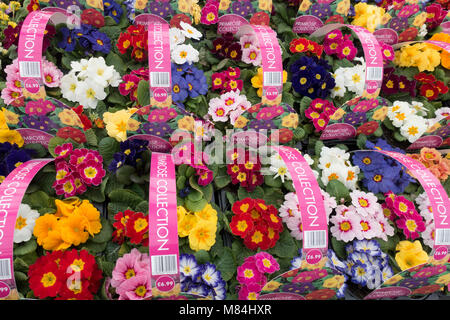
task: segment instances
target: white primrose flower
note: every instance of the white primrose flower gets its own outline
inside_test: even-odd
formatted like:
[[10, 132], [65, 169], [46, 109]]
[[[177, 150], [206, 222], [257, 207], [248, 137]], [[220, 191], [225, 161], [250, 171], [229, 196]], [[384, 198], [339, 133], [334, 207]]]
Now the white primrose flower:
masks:
[[61, 82], [60, 89], [61, 87], [61, 92], [64, 98], [72, 102], [77, 102], [77, 98], [76, 91], [79, 85], [79, 81], [74, 72], [70, 72], [70, 73], [62, 77]]
[[181, 31], [183, 35], [187, 37], [192, 39], [199, 40], [202, 38], [202, 33], [200, 32], [195, 28], [191, 25], [182, 21], [181, 20], [180, 25], [182, 29]]
[[16, 220], [13, 241], [17, 243], [25, 242], [30, 240], [33, 233], [34, 228], [36, 219], [40, 216], [39, 212], [30, 208], [30, 206], [26, 204], [20, 204], [19, 211]]
[[182, 45], [177, 45], [171, 52], [171, 57], [173, 61], [177, 64], [183, 64], [187, 62], [190, 64], [194, 62], [198, 62], [199, 60], [199, 52], [189, 44], [180, 44]]

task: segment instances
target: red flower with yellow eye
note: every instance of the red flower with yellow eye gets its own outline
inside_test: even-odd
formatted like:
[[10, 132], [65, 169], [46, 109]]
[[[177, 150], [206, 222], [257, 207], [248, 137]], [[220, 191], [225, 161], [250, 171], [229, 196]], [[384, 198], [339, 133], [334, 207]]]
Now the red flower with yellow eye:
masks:
[[242, 200], [236, 201], [233, 205], [232, 210], [235, 215], [233, 217], [230, 226], [233, 234], [239, 236], [244, 239], [244, 243], [249, 249], [254, 250], [259, 249], [266, 250], [272, 248], [276, 243], [279, 238], [279, 233], [283, 230], [282, 221], [278, 214], [277, 209], [272, 205], [267, 205], [263, 199], [256, 199], [246, 198]]
[[234, 215], [230, 223], [230, 227], [233, 234], [242, 237], [246, 237], [248, 233], [252, 230], [253, 230], [254, 225], [253, 220], [250, 215], [251, 214], [245, 213], [237, 215]]
[[148, 246], [148, 217], [141, 212], [134, 212], [128, 220], [126, 227], [126, 236], [130, 238], [130, 242], [134, 244], [140, 244], [144, 246]]

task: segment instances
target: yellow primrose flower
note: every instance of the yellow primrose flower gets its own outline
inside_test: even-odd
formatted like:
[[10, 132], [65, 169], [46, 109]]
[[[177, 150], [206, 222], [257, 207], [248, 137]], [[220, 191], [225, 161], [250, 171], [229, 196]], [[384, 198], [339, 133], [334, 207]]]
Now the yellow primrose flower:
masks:
[[427, 13], [425, 12], [423, 12], [416, 16], [413, 22], [413, 26], [420, 27], [425, 23], [427, 18]]
[[135, 8], [136, 9], [141, 10], [145, 9], [145, 8], [147, 4], [148, 0], [136, 0], [134, 4]]
[[412, 242], [405, 240], [406, 241], [401, 241], [397, 244], [396, 251], [400, 251], [395, 255], [395, 259], [401, 270], [406, 270], [427, 262], [428, 260], [428, 255], [422, 248], [421, 242], [417, 240]]
[[200, 220], [191, 231], [189, 234], [189, 244], [191, 249], [195, 251], [204, 250], [208, 251], [215, 244], [216, 238], [217, 225], [213, 223], [204, 220]]
[[403, 278], [404, 277], [399, 274], [397, 274], [390, 278], [385, 281], [385, 284], [392, 285], [396, 284], [397, 283], [403, 279]]
[[243, 116], [239, 116], [236, 120], [234, 124], [234, 127], [237, 128], [244, 128], [247, 124], [249, 120]]
[[125, 141], [127, 138], [128, 123], [131, 117], [134, 112], [133, 110], [120, 110], [114, 113], [106, 112], [103, 115], [103, 120], [106, 125], [106, 129], [109, 136], [114, 138], [119, 141]]
[[[19, 123], [19, 115], [13, 112], [8, 110], [9, 109], [2, 108], [2, 112], [6, 121], [7, 124], [15, 125]], [[6, 128], [2, 126], [2, 124], [1, 123], [0, 125], [1, 128]], [[1, 119], [0, 121], [1, 122]]]
[[303, 0], [300, 5], [299, 7], [299, 11], [302, 12], [303, 12], [307, 11], [310, 7], [312, 3], [310, 0]]
[[189, 236], [192, 230], [193, 230], [199, 219], [193, 214], [186, 214], [178, 223], [178, 233], [179, 237], [184, 237]]
[[342, 275], [337, 275], [331, 278], [327, 278], [324, 282], [323, 285], [323, 287], [328, 288], [336, 288], [338, 289], [342, 287], [342, 286], [345, 282], [345, 277]]
[[266, 284], [262, 290], [263, 291], [273, 291], [277, 289], [281, 286], [281, 283], [277, 281], [273, 280], [267, 283]]
[[346, 113], [347, 112], [343, 110], [345, 109], [340, 108], [339, 109], [338, 108], [332, 116], [330, 116], [331, 121], [332, 120], [335, 120], [336, 121], [342, 118]]
[[71, 109], [63, 109], [58, 115], [58, 117], [62, 123], [68, 126], [73, 126], [71, 127], [77, 126], [82, 128], [83, 126], [79, 117], [76, 113], [76, 112]]
[[435, 282], [435, 284], [439, 284], [448, 285], [450, 282], [450, 273], [447, 273], [443, 275], [438, 278]]
[[282, 126], [290, 128], [296, 128], [298, 125], [299, 120], [298, 115], [297, 113], [290, 113], [282, 118]]
[[194, 131], [194, 118], [191, 116], [185, 116], [179, 120], [178, 121], [178, 128], [182, 130], [193, 131]]
[[231, 0], [220, 0], [219, 6], [219, 10], [224, 11], [228, 10], [229, 7], [231, 3]]
[[259, 0], [258, 3], [259, 9], [267, 11], [271, 11], [272, 9], [272, 0]]
[[383, 121], [385, 119], [388, 112], [388, 107], [384, 106], [375, 111], [372, 117], [373, 120], [378, 120]]
[[207, 204], [201, 211], [197, 212], [194, 213], [197, 218], [210, 222], [214, 224], [217, 224], [217, 211], [210, 205], [212, 204]]
[[4, 129], [0, 129], [0, 143], [8, 142], [12, 144], [17, 144], [18, 147], [22, 147], [24, 143], [23, 137], [22, 137], [18, 131], [14, 130]]

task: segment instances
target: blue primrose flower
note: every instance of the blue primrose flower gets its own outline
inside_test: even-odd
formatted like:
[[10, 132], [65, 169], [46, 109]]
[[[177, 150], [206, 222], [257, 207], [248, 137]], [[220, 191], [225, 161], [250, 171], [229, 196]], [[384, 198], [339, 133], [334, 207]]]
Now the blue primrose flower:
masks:
[[379, 243], [375, 240], [356, 240], [358, 241], [354, 241], [354, 248], [356, 252], [361, 252], [373, 257], [376, 256], [380, 256], [382, 252]]
[[179, 264], [180, 262], [180, 274], [184, 277], [192, 280], [193, 281], [197, 278], [200, 272], [200, 268], [194, 255], [188, 254], [181, 254]]
[[60, 30], [62, 36], [62, 40], [58, 43], [58, 46], [68, 52], [70, 52], [74, 50], [76, 46], [76, 40], [73, 36], [72, 31], [70, 30], [66, 27], [62, 27]]
[[222, 279], [221, 276], [221, 271], [217, 270], [215, 265], [210, 263], [206, 263], [202, 265], [201, 270], [201, 277], [204, 282], [208, 285], [214, 287], [220, 283], [218, 282]]
[[181, 76], [176, 74], [172, 74], [172, 99], [177, 102], [184, 102], [187, 98], [189, 94], [188, 91], [188, 84], [186, 80]]
[[107, 54], [110, 52], [111, 48], [111, 41], [107, 35], [106, 34], [96, 30], [92, 32], [87, 36], [86, 37], [89, 41], [91, 44], [91, 48], [93, 51], [97, 51], [102, 53]]
[[106, 16], [109, 16], [113, 18], [116, 23], [119, 23], [123, 13], [123, 10], [119, 4], [112, 0], [108, 0], [103, 2], [104, 8], [104, 12]]
[[373, 276], [374, 272], [374, 268], [370, 265], [361, 263], [360, 261], [356, 261], [353, 265], [351, 269], [351, 281], [362, 286], [366, 286], [368, 280]]

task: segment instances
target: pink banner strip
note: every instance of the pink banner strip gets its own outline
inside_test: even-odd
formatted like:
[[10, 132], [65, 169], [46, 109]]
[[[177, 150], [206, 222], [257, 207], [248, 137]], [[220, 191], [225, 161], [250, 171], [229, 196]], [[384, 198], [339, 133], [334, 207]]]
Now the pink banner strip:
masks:
[[241, 27], [237, 35], [254, 33], [256, 35], [260, 47], [262, 58], [263, 80], [263, 102], [265, 98], [270, 101], [277, 99], [281, 102], [281, 98], [283, 86], [283, 67], [281, 47], [279, 45], [276, 32], [267, 26], [259, 25], [253, 25], [249, 24]]
[[167, 22], [161, 22], [157, 21], [148, 25], [148, 43], [150, 90], [150, 97], [152, 97], [158, 102], [163, 102], [167, 100], [171, 94], [172, 83], [171, 82], [171, 55], [170, 48], [169, 25]]
[[[156, 289], [163, 292], [168, 292], [174, 289], [176, 285], [180, 283], [179, 266], [179, 250], [177, 216], [177, 200], [175, 166], [171, 154], [153, 152], [151, 158], [149, 197], [149, 253], [151, 261], [152, 289]], [[153, 298], [157, 295], [153, 291]]]
[[416, 179], [417, 179], [424, 189], [429, 199], [432, 209], [435, 225], [435, 230], [434, 257], [437, 260], [444, 258], [447, 254], [450, 247], [450, 219], [448, 210], [450, 210], [450, 201], [446, 192], [436, 177], [420, 162], [400, 153], [380, 150], [367, 150], [379, 152], [396, 160], [406, 167]]
[[277, 151], [285, 163], [292, 178], [293, 183], [299, 203], [302, 222], [303, 242], [303, 250], [306, 261], [311, 264], [318, 263], [325, 254], [328, 247], [328, 233], [327, 216], [321, 191], [313, 172], [304, 158], [299, 151], [293, 148], [285, 146], [272, 146], [273, 149]]
[[[47, 164], [55, 159], [37, 159], [28, 161], [15, 169], [4, 179], [0, 186], [0, 265], [3, 269], [9, 267], [9, 272], [2, 272], [2, 276], [0, 279], [4, 283], [0, 287], [5, 288], [5, 283], [11, 291], [16, 288], [13, 266], [13, 258], [14, 234], [17, 215], [24, 195], [29, 185], [36, 174]], [[3, 298], [2, 294], [5, 291], [1, 291], [0, 298]]]
[[19, 75], [23, 85], [23, 88], [32, 93], [37, 93], [43, 85], [43, 74], [42, 63], [43, 45], [44, 33], [48, 22], [53, 16], [66, 17], [66, 20], [73, 17], [73, 15], [67, 12], [56, 11], [52, 10], [46, 11], [38, 11], [31, 11], [26, 17], [22, 26], [19, 37], [18, 50]]

